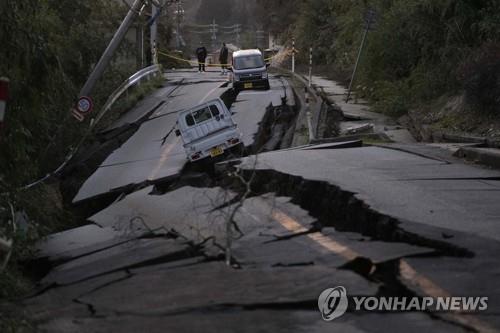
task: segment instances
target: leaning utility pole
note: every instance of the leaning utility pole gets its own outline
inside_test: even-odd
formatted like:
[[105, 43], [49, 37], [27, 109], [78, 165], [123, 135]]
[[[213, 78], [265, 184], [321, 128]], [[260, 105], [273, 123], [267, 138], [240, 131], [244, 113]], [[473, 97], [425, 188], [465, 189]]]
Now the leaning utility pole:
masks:
[[[153, 4], [153, 9], [162, 8], [158, 0], [134, 0], [125, 18], [116, 32], [108, 46], [85, 83], [81, 90], [76, 104], [71, 111], [76, 119], [80, 121], [84, 120], [86, 114], [90, 113], [93, 108], [93, 102], [90, 95], [97, 82], [102, 76], [104, 72], [110, 63], [117, 49], [123, 40], [128, 31], [137, 17], [139, 17], [149, 2]], [[156, 52], [156, 42], [153, 38], [152, 42], [153, 52]], [[158, 16], [158, 15], [153, 15], [152, 18], [151, 23], [152, 25]], [[159, 12], [155, 12], [155, 14], [159, 14]], [[156, 38], [156, 36], [151, 37]]]
[[370, 9], [367, 13], [365, 21], [365, 28], [362, 39], [357, 58], [350, 82], [346, 99], [346, 103], [348, 103], [349, 102], [355, 77], [359, 64], [364, 47], [366, 40], [367, 35], [371, 27], [374, 22], [376, 14], [374, 10]]
[[89, 96], [91, 92], [109, 64], [114, 54], [134, 21], [140, 14], [145, 5], [146, 1], [144, 0], [135, 0], [128, 13], [103, 54], [89, 77], [80, 92], [80, 98]]

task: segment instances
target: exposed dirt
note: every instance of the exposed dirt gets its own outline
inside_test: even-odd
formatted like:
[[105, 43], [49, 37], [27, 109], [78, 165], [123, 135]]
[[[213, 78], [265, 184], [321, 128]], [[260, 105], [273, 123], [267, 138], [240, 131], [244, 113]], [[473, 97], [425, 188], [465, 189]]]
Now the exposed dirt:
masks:
[[496, 146], [500, 140], [500, 116], [489, 113], [484, 113], [470, 109], [466, 106], [463, 95], [457, 96], [444, 96], [430, 104], [410, 111], [407, 116], [402, 117], [400, 121], [408, 126], [412, 133], [419, 141], [430, 142], [435, 142], [446, 141], [442, 134], [444, 134], [482, 139], [486, 139], [491, 142], [491, 145]]

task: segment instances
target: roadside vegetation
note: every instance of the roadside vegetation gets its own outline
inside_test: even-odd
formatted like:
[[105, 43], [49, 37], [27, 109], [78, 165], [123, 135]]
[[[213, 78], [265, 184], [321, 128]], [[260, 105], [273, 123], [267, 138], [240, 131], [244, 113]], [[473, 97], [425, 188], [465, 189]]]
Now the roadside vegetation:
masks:
[[[267, 28], [280, 37], [282, 43], [290, 45], [293, 36], [296, 40], [300, 63], [307, 63], [309, 46], [314, 48], [314, 62], [322, 68], [324, 74], [344, 83], [349, 80], [359, 48], [368, 10], [372, 9], [376, 12], [374, 25], [368, 35], [358, 74], [354, 86], [358, 96], [368, 99], [378, 111], [398, 117], [405, 115], [412, 109], [414, 116], [430, 120], [436, 125], [466, 131], [475, 131], [482, 135], [500, 135], [500, 5], [499, 1], [483, 0], [437, 1], [427, 0], [308, 0], [272, 1], [258, 0], [259, 14]], [[461, 101], [450, 106], [449, 100]]]
[[[10, 93], [4, 125], [0, 134], [0, 237], [14, 239], [12, 256], [5, 270], [0, 271], [0, 332], [14, 331], [16, 325], [25, 326], [22, 319], [15, 320], [15, 315], [6, 315], [2, 304], [28, 292], [32, 287], [31, 277], [38, 273], [29, 271], [30, 265], [24, 265], [32, 259], [34, 242], [50, 233], [78, 225], [84, 221], [68, 204], [69, 198], [64, 198], [59, 179], [53, 178], [25, 191], [21, 188], [55, 170], [65, 159], [81, 138], [88, 125], [88, 120], [84, 123], [77, 122], [71, 115], [70, 109], [73, 105], [80, 89], [128, 10], [120, 1], [96, 0], [76, 1], [42, 0], [19, 1], [15, 0], [2, 0], [0, 4], [0, 76], [10, 78]], [[93, 93], [95, 109], [99, 110], [111, 92], [137, 70], [137, 47], [129, 41], [125, 41]], [[159, 84], [155, 80], [137, 88], [114, 108], [119, 111], [131, 107]], [[19, 214], [23, 212], [27, 219], [15, 219], [24, 222], [14, 227], [12, 212]], [[160, 22], [159, 32], [170, 31], [165, 22]], [[170, 33], [164, 33], [161, 42], [165, 46], [170, 37]], [[144, 26], [146, 18], [142, 17], [137, 23]], [[4, 255], [0, 252], [0, 266]]]

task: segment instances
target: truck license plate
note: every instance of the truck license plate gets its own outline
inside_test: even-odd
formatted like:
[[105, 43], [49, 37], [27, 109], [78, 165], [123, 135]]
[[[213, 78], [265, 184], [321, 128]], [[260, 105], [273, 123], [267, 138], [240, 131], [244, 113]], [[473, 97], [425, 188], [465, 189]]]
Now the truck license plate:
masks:
[[244, 86], [245, 89], [249, 89], [253, 87], [253, 84], [251, 83], [245, 83]]
[[224, 152], [224, 150], [220, 147], [216, 147], [210, 150], [210, 155], [211, 157], [215, 157], [223, 154]]

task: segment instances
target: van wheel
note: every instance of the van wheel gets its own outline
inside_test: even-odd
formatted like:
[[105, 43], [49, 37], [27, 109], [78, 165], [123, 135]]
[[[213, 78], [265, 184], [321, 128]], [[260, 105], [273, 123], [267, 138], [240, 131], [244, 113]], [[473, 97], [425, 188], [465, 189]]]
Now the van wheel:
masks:
[[270, 90], [270, 84], [268, 79], [265, 83], [265, 90]]

